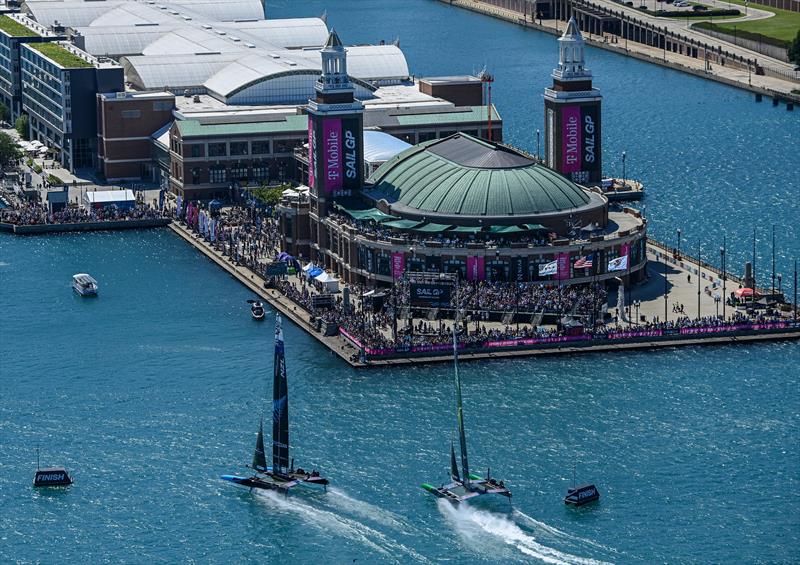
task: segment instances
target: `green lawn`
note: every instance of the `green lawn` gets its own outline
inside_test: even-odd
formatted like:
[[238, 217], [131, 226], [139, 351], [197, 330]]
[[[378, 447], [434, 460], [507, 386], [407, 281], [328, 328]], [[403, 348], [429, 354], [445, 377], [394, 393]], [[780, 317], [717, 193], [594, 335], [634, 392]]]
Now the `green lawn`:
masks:
[[12, 36], [17, 37], [39, 37], [39, 34], [11, 18], [6, 15], [0, 15], [0, 29]]
[[[742, 30], [754, 33], [758, 33], [784, 41], [790, 41], [794, 39], [800, 29], [800, 13], [782, 10], [758, 4], [751, 3], [748, 6], [771, 12], [776, 14], [775, 16], [764, 20], [749, 21], [738, 23], [722, 23], [717, 25], [721, 29], [733, 33], [735, 25], [737, 30]], [[728, 0], [732, 3], [744, 6], [744, 0]]]
[[31, 48], [35, 49], [61, 66], [65, 68], [85, 68], [92, 67], [92, 64], [77, 56], [71, 53], [56, 43], [34, 43], [29, 44]]

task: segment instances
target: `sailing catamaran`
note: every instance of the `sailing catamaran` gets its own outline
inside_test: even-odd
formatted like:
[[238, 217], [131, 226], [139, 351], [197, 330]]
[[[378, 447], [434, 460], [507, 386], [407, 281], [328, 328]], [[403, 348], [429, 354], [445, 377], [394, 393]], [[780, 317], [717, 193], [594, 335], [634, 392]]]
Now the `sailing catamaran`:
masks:
[[488, 468], [486, 478], [482, 477], [469, 471], [463, 414], [460, 378], [458, 368], [458, 345], [456, 329], [457, 322], [453, 325], [453, 347], [455, 382], [457, 429], [460, 445], [461, 475], [459, 471], [454, 445], [451, 440], [450, 467], [452, 483], [438, 487], [425, 483], [421, 487], [436, 496], [457, 504], [468, 501], [473, 502], [482, 495], [494, 494], [507, 497], [510, 502], [511, 493], [502, 480], [499, 481], [491, 477]]
[[317, 470], [307, 471], [301, 468], [294, 469], [294, 460], [289, 458], [288, 385], [287, 381], [283, 335], [280, 314], [276, 315], [273, 395], [272, 466], [267, 466], [264, 444], [263, 417], [260, 422], [252, 464], [254, 474], [249, 477], [233, 475], [221, 475], [223, 480], [251, 488], [276, 490], [286, 492], [293, 487], [302, 484], [326, 487], [329, 481], [318, 474]]

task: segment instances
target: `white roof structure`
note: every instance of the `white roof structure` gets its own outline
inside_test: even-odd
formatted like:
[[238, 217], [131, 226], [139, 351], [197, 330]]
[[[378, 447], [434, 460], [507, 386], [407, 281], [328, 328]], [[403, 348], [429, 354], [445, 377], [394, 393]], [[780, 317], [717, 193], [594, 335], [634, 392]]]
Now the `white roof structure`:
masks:
[[91, 204], [100, 203], [128, 202], [135, 201], [135, 196], [132, 190], [128, 189], [121, 190], [91, 191], [87, 191], [84, 196], [85, 201]]
[[363, 136], [364, 160], [370, 163], [381, 163], [387, 161], [396, 155], [413, 146], [412, 145], [396, 137], [382, 131], [364, 130]]
[[[228, 105], [298, 104], [314, 96], [314, 85], [321, 70], [320, 50], [328, 38], [327, 24], [321, 18], [297, 18], [282, 20], [265, 20], [261, 0], [26, 0], [23, 9], [42, 25], [58, 24], [75, 28], [79, 35], [75, 42], [94, 56], [118, 58], [124, 69], [127, 81], [134, 89], [184, 91], [194, 94], [207, 93]], [[371, 100], [377, 87], [407, 83], [410, 75], [405, 56], [396, 45], [347, 47], [348, 72], [353, 80], [358, 99]]]

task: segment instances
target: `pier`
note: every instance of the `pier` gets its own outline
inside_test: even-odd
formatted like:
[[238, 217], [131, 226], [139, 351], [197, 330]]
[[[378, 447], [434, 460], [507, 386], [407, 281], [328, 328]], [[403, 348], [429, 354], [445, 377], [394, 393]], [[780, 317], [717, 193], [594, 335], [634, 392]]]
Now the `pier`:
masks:
[[[684, 346], [731, 344], [800, 339], [800, 324], [796, 320], [788, 319], [782, 322], [767, 324], [741, 324], [731, 323], [711, 328], [684, 328], [673, 330], [646, 330], [637, 328], [637, 323], [629, 320], [627, 329], [613, 332], [604, 338], [589, 335], [496, 342], [491, 349], [472, 350], [466, 349], [459, 353], [459, 359], [480, 360], [535, 356], [646, 350]], [[250, 269], [236, 264], [228, 257], [216, 250], [199, 236], [177, 221], [168, 224], [171, 230], [273, 307], [306, 331], [349, 365], [356, 368], [398, 366], [427, 363], [451, 362], [450, 346], [421, 346], [410, 351], [374, 352], [366, 350], [366, 355], [359, 355], [363, 345], [340, 328], [338, 336], [324, 336], [313, 322], [311, 315], [277, 290], [269, 288], [265, 279]], [[638, 313], [652, 317], [662, 315], [664, 301], [663, 294], [656, 293], [648, 300], [640, 300], [664, 283], [658, 274], [662, 264], [654, 260], [667, 256], [666, 247], [656, 243], [648, 243], [649, 268], [652, 280], [633, 289], [631, 301], [640, 301]], [[683, 255], [680, 260], [670, 262], [668, 276], [670, 283], [668, 299], [676, 301], [684, 300], [690, 306], [689, 297], [697, 301], [697, 285], [687, 282], [687, 277], [698, 269], [697, 262]], [[701, 316], [710, 315], [716, 304], [712, 297], [702, 293]], [[713, 270], [701, 262], [699, 269], [701, 280], [713, 282]], [[736, 277], [727, 274], [730, 289], [735, 288]]]
[[[563, 32], [570, 14], [574, 10], [584, 32], [584, 39], [592, 46], [753, 92], [759, 97], [771, 97], [776, 106], [782, 100], [789, 110], [800, 101], [798, 74], [785, 63], [774, 60], [775, 69], [763, 65], [762, 61], [770, 61], [769, 57], [749, 51], [693, 30], [673, 26], [681, 23], [682, 18], [654, 18], [644, 22], [645, 15], [633, 8], [614, 3], [613, 9], [600, 0], [599, 4], [584, 0], [558, 6], [558, 19], [534, 19], [531, 13], [509, 8], [491, 0], [437, 0], [451, 6], [458, 7], [558, 36]], [[605, 31], [597, 21], [612, 20], [616, 22], [617, 32]], [[523, 1], [513, 5], [534, 5]]]
[[170, 224], [170, 218], [136, 219], [130, 220], [66, 223], [19, 225], [0, 222], [0, 231], [10, 232], [16, 235], [28, 235], [52, 233], [78, 232], [151, 228], [164, 227]]

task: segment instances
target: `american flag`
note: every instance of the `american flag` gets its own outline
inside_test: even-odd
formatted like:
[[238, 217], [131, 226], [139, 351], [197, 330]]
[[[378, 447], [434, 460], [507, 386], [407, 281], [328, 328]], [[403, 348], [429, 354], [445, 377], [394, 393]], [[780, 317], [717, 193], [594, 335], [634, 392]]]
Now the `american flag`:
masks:
[[574, 267], [579, 269], [584, 268], [592, 268], [593, 264], [593, 254], [588, 255], [580, 258], [574, 263]]

